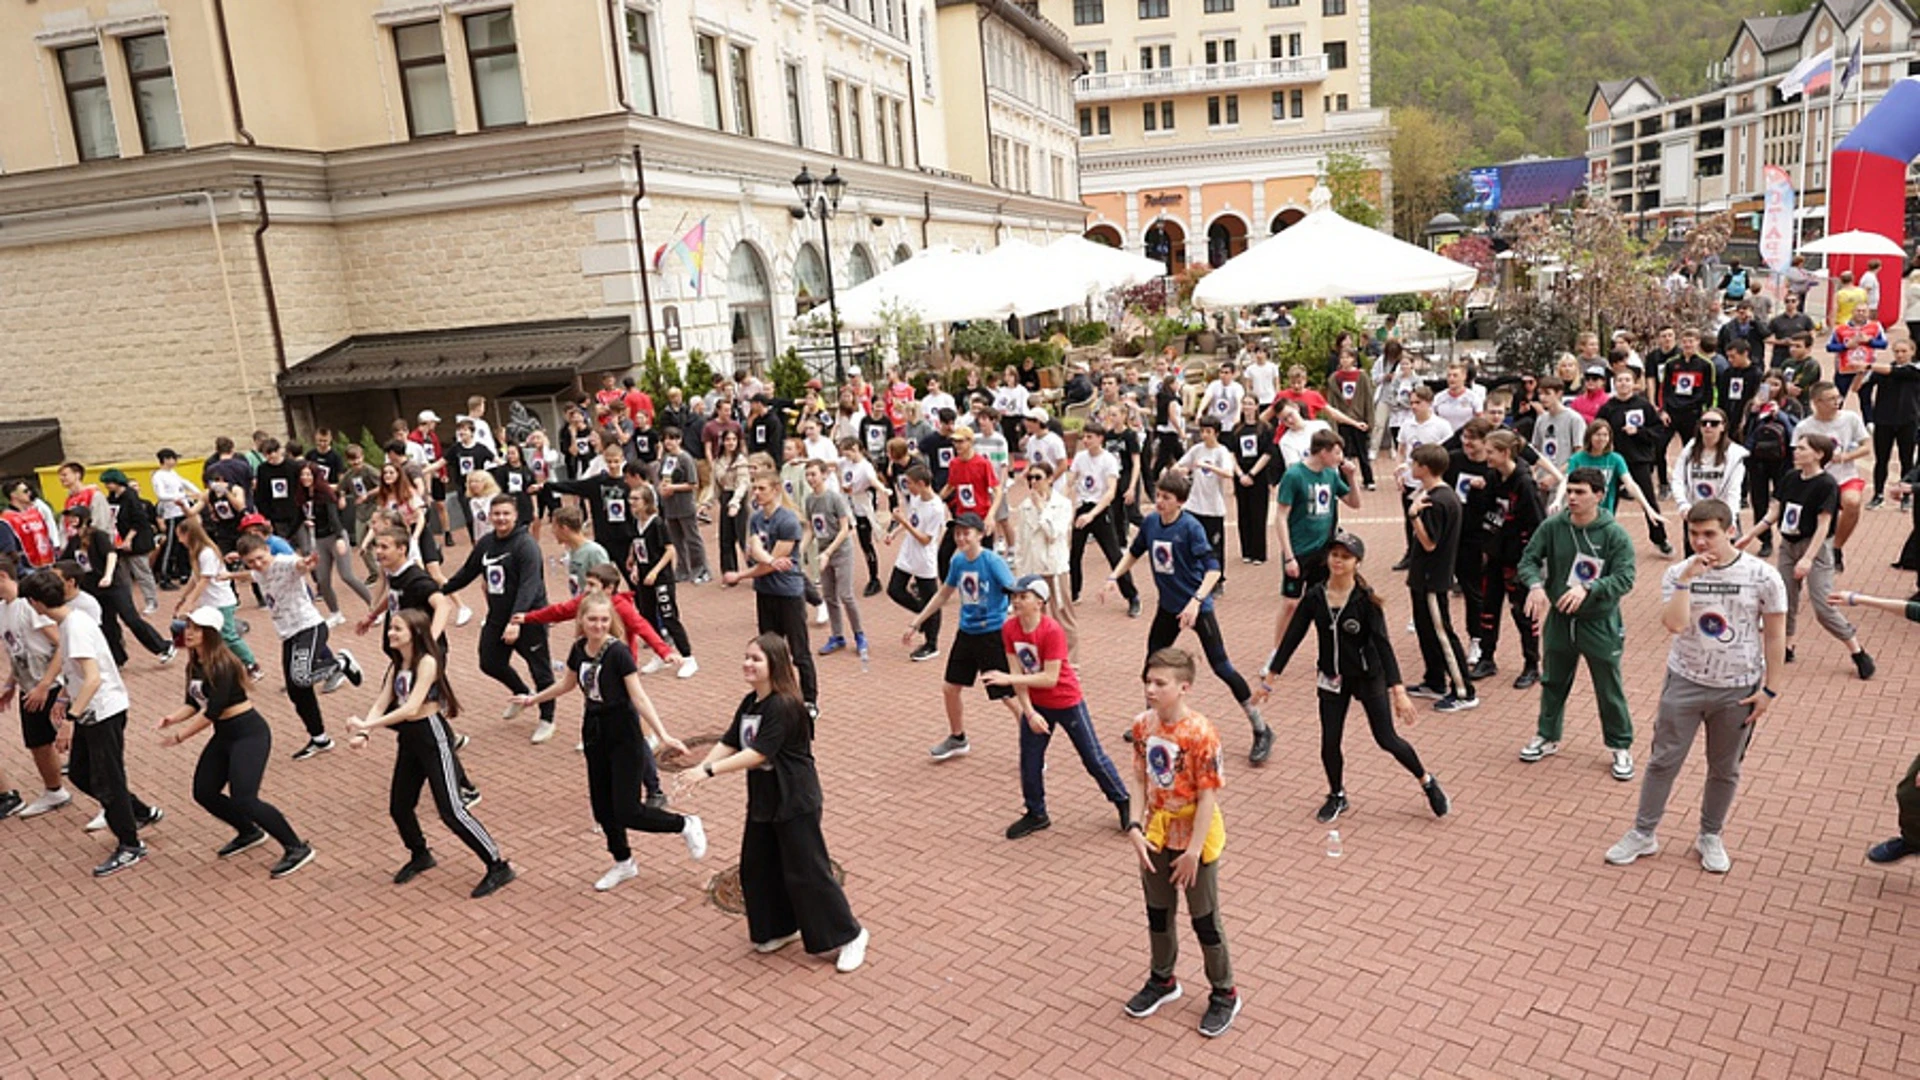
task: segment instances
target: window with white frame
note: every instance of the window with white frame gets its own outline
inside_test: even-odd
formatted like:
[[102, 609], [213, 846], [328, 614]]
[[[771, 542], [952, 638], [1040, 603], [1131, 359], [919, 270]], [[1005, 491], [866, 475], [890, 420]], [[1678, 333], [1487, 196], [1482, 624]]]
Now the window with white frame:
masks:
[[456, 129], [447, 61], [440, 22], [431, 21], [393, 27], [393, 37], [404, 106], [410, 138], [418, 138], [451, 133]]
[[482, 129], [525, 124], [526, 118], [512, 10], [501, 10], [466, 16], [463, 20], [478, 123]]
[[788, 62], [783, 65], [785, 93], [790, 141], [796, 146], [804, 147], [804, 106], [801, 87], [801, 69], [799, 64]]
[[78, 156], [81, 161], [115, 158], [120, 154], [101, 46], [95, 42], [59, 49], [57, 54]]
[[750, 51], [740, 44], [730, 44], [729, 49], [734, 129], [736, 133], [747, 136], [755, 135], [754, 113], [751, 78]]
[[696, 53], [702, 104], [702, 120], [705, 125], [717, 130], [724, 130], [722, 119], [720, 59], [720, 44], [716, 36], [705, 34], [696, 34]]
[[845, 149], [842, 117], [843, 103], [843, 83], [838, 79], [829, 77], [827, 81], [827, 111], [831, 153], [844, 157]]
[[185, 138], [166, 34], [157, 32], [125, 38], [123, 44], [143, 151], [148, 153], [185, 148]]
[[635, 111], [650, 115], [657, 115], [653, 51], [648, 12], [628, 7], [625, 12], [630, 100]]

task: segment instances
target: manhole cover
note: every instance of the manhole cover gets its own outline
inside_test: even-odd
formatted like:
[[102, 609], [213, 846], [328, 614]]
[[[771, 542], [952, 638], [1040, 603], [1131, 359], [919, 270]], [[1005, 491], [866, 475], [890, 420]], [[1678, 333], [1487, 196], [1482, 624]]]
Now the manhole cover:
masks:
[[[739, 868], [737, 864], [716, 873], [709, 881], [705, 890], [710, 903], [719, 910], [734, 915], [745, 915], [744, 899], [741, 891]], [[835, 860], [829, 859], [833, 878], [836, 883], [844, 886], [845, 876], [844, 868]]]
[[714, 745], [718, 743], [723, 733], [710, 733], [682, 738], [687, 747], [687, 753], [683, 755], [669, 748], [662, 748], [656, 755], [656, 760], [662, 765], [672, 768], [686, 768], [693, 767], [704, 758], [707, 751]]

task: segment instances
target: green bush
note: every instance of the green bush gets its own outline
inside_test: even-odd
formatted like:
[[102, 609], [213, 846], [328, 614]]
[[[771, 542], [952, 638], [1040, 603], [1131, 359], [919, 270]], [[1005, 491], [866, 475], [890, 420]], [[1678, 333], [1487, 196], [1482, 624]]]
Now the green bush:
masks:
[[1538, 375], [1550, 372], [1560, 354], [1571, 350], [1581, 326], [1581, 320], [1571, 307], [1556, 300], [1526, 295], [1509, 302], [1501, 310], [1494, 336], [1494, 358], [1497, 364], [1508, 372], [1530, 372]]
[[807, 382], [812, 376], [804, 361], [799, 358], [796, 348], [790, 347], [775, 359], [769, 372], [777, 396], [797, 400], [804, 396]]
[[1427, 299], [1419, 294], [1401, 293], [1381, 297], [1376, 306], [1377, 313], [1384, 317], [1425, 311], [1427, 305]]
[[952, 335], [951, 343], [954, 354], [971, 357], [983, 370], [996, 373], [1010, 363], [1017, 363], [1017, 350], [1021, 344], [997, 322], [977, 319]]
[[1334, 341], [1342, 331], [1351, 332], [1358, 341], [1363, 332], [1356, 309], [1351, 303], [1340, 299], [1318, 307], [1298, 307], [1291, 312], [1294, 324], [1287, 339], [1278, 345], [1274, 358], [1283, 371], [1297, 364], [1307, 369], [1310, 381], [1317, 383], [1323, 380], [1331, 364]]
[[1075, 324], [1066, 328], [1066, 335], [1071, 344], [1076, 347], [1098, 346], [1107, 342], [1111, 335], [1111, 329], [1104, 321]]
[[703, 350], [695, 348], [687, 352], [685, 370], [680, 383], [690, 396], [704, 394], [711, 388], [715, 373], [707, 360]]
[[663, 350], [648, 349], [638, 372], [637, 384], [641, 390], [657, 401], [664, 401], [668, 389], [680, 385], [678, 366], [671, 354]]

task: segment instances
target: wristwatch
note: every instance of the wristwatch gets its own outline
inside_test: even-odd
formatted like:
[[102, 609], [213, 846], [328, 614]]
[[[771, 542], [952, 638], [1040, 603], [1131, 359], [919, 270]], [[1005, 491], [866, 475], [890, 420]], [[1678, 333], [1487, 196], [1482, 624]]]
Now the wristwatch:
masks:
[[1761, 689], [1768, 699], [1775, 699], [1779, 696], [1777, 692], [1770, 687], [1763, 685]]
[[703, 763], [702, 768], [706, 777], [711, 778], [715, 775], [711, 763]]

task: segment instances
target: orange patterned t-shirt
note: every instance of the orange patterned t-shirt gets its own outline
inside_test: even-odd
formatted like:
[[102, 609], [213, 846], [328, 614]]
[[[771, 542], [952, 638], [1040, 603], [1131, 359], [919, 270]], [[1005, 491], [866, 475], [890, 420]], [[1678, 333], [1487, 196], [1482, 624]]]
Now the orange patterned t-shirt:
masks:
[[1183, 852], [1192, 842], [1194, 810], [1201, 792], [1223, 788], [1220, 744], [1216, 729], [1204, 715], [1190, 709], [1175, 725], [1163, 725], [1151, 709], [1137, 716], [1132, 729], [1136, 766], [1145, 765], [1147, 810], [1167, 814], [1164, 848]]

